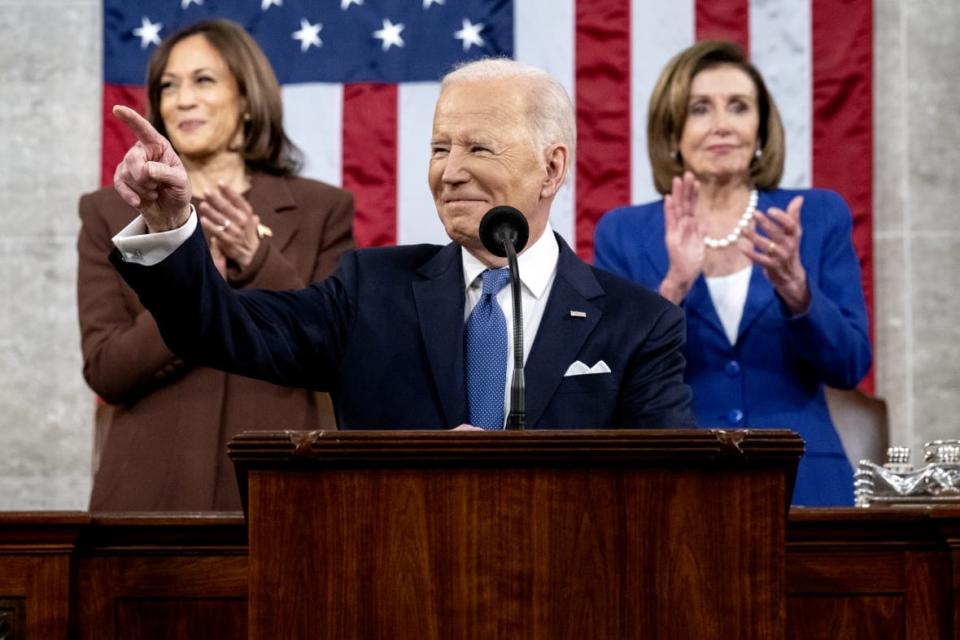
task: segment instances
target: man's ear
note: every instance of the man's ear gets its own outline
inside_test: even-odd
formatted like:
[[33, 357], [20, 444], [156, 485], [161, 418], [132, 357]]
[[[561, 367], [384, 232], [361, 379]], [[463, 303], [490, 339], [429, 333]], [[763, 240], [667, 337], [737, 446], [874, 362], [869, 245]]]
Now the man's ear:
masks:
[[566, 146], [559, 143], [555, 143], [547, 148], [544, 152], [545, 169], [544, 176], [541, 187], [541, 197], [545, 198], [554, 196], [558, 192], [564, 181], [568, 170], [568, 164], [569, 154]]

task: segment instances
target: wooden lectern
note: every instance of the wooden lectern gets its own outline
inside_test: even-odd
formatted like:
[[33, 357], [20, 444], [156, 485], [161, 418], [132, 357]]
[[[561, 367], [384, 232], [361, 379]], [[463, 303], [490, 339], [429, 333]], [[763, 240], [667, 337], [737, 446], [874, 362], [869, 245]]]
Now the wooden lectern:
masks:
[[517, 639], [736, 638], [784, 638], [786, 617], [785, 526], [792, 484], [804, 443], [791, 431], [626, 430], [612, 431], [449, 432], [445, 431], [258, 432], [240, 434], [229, 445], [244, 495], [249, 535], [249, 632], [251, 638]]

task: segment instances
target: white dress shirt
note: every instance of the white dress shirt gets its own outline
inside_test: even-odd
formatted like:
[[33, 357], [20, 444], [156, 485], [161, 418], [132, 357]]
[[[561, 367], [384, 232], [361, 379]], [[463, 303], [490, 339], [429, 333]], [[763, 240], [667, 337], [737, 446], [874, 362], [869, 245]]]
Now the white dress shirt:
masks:
[[[559, 247], [549, 222], [541, 237], [518, 256], [518, 266], [521, 282], [521, 301], [523, 317], [523, 360], [525, 364], [540, 324], [555, 277], [559, 255]], [[488, 267], [467, 251], [462, 251], [465, 298], [464, 320], [466, 321], [482, 294], [482, 273]], [[508, 351], [506, 382], [504, 392], [505, 419], [510, 409], [510, 388], [512, 379], [514, 354], [513, 339], [513, 299], [510, 286], [506, 286], [497, 294], [496, 299], [506, 318]]]
[[157, 264], [170, 255], [192, 235], [198, 223], [196, 212], [191, 203], [191, 213], [186, 223], [175, 229], [163, 232], [149, 233], [142, 216], [138, 216], [112, 238], [113, 243], [120, 253], [124, 261], [149, 266]]

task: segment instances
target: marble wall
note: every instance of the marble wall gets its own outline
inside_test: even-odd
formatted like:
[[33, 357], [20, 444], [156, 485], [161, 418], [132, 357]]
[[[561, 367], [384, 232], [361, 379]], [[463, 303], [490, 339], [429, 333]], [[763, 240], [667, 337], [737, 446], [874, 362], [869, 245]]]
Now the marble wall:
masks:
[[[82, 381], [75, 302], [77, 197], [98, 186], [101, 53], [100, 0], [0, 0], [0, 274], [0, 433], [0, 510], [84, 508], [88, 492], [93, 396]], [[954, 119], [960, 105], [960, 88], [954, 68], [960, 58], [960, 5], [954, 0], [875, 0], [875, 232], [877, 388], [890, 403], [893, 441], [914, 445], [935, 438], [960, 436], [960, 296], [954, 294], [960, 270], [960, 216], [951, 207], [960, 181], [960, 129]]]
[[76, 265], [77, 201], [79, 194], [98, 187], [101, 54], [101, 4], [95, 0], [0, 0], [0, 274], [0, 486], [0, 509], [47, 509], [84, 508], [88, 497], [93, 399], [82, 378], [75, 294]]
[[874, 235], [875, 247], [877, 392], [890, 403], [892, 441], [913, 446], [938, 438], [960, 438], [960, 298], [957, 294], [960, 269], [960, 215], [953, 207], [960, 188], [960, 128], [956, 123], [960, 97], [956, 68], [960, 55], [960, 5], [953, 0], [875, 0], [875, 106]]

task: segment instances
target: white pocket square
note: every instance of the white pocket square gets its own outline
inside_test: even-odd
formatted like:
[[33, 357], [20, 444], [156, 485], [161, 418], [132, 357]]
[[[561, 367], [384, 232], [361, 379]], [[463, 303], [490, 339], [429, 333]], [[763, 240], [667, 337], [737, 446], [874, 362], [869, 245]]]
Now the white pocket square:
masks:
[[602, 360], [600, 360], [591, 367], [578, 360], [572, 363], [568, 368], [564, 375], [565, 377], [581, 375], [590, 375], [595, 374], [610, 373], [611, 371], [608, 365]]

